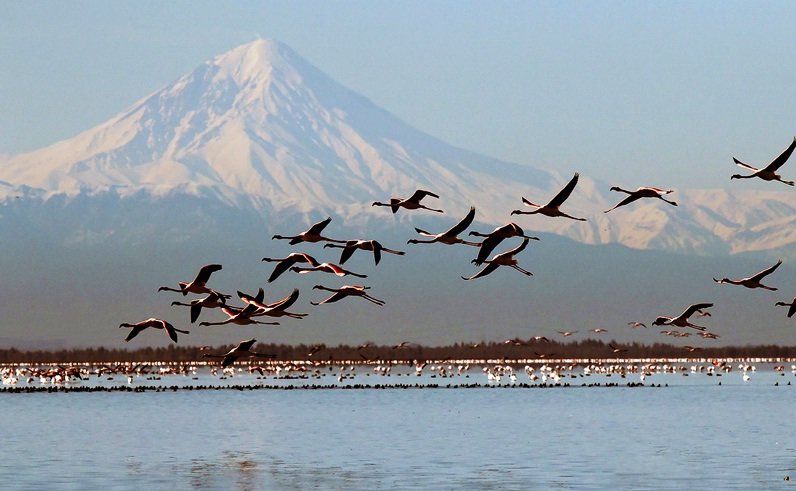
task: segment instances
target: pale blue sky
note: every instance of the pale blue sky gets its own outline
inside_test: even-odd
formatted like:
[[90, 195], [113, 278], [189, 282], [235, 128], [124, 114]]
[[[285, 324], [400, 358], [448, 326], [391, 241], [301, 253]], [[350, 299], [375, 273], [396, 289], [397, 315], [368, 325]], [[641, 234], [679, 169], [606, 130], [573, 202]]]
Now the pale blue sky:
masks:
[[[796, 132], [796, 42], [793, 2], [556, 2], [372, 1], [336, 2], [0, 2], [0, 155], [29, 151], [72, 136], [103, 121], [214, 56], [260, 36], [283, 41], [329, 75], [418, 128], [455, 145], [504, 159], [568, 173], [574, 170], [624, 186], [698, 187], [731, 187], [732, 155], [754, 164], [764, 164], [786, 147]], [[786, 178], [796, 178], [796, 163], [781, 171]], [[772, 184], [734, 181], [732, 185], [750, 187]]]

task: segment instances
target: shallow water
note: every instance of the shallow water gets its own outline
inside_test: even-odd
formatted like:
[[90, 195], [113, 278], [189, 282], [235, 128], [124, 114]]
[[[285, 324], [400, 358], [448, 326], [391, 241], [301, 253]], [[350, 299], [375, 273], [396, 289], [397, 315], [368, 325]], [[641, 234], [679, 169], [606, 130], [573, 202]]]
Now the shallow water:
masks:
[[[796, 478], [796, 433], [789, 422], [796, 398], [796, 375], [766, 371], [745, 382], [737, 372], [719, 378], [696, 374], [655, 374], [650, 381], [662, 387], [581, 387], [579, 378], [569, 387], [538, 389], [499, 387], [494, 388], [323, 390], [250, 390], [0, 394], [2, 445], [0, 449], [0, 474], [17, 489], [576, 489], [791, 489]], [[485, 375], [473, 372], [470, 381], [486, 384]], [[262, 381], [246, 374], [238, 382]]]

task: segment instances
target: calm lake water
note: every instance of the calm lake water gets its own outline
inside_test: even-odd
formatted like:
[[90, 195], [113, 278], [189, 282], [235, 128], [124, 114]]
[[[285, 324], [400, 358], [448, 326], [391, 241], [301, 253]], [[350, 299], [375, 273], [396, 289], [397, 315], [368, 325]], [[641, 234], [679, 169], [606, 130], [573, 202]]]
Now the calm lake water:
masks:
[[[712, 378], [702, 374], [655, 374], [644, 387], [582, 387], [574, 378], [570, 387], [534, 388], [511, 387], [337, 390], [211, 390], [193, 391], [0, 394], [2, 445], [0, 449], [0, 474], [6, 489], [407, 489], [430, 490], [465, 489], [796, 489], [796, 436], [792, 414], [796, 403], [796, 376], [788, 370], [781, 375], [767, 369], [744, 382], [739, 371]], [[485, 374], [473, 370], [469, 382], [487, 383]], [[247, 374], [236, 377], [243, 383], [263, 382]]]

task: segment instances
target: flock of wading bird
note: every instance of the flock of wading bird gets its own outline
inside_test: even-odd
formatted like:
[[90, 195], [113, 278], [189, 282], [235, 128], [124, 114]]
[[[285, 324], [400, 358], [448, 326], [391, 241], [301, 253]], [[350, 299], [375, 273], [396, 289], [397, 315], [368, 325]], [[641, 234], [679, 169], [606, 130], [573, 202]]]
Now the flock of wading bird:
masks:
[[[299, 297], [298, 288], [286, 297], [273, 303], [265, 303], [262, 287], [254, 296], [238, 290], [237, 295], [244, 305], [234, 306], [227, 303], [231, 296], [206, 286], [213, 272], [223, 269], [221, 264], [210, 264], [202, 267], [192, 281], [178, 283], [178, 288], [163, 286], [158, 291], [174, 291], [186, 296], [190, 294], [207, 295], [186, 303], [175, 301], [171, 305], [190, 306], [190, 321], [195, 324], [203, 309], [220, 309], [228, 316], [225, 320], [216, 322], [202, 321], [199, 326], [234, 324], [241, 325], [278, 325], [279, 321], [263, 321], [263, 317], [301, 319], [308, 314], [287, 311]], [[409, 239], [408, 244], [435, 243], [478, 247], [477, 257], [471, 261], [482, 268], [471, 276], [461, 278], [468, 281], [489, 275], [502, 266], [512, 268], [525, 275], [532, 276], [531, 272], [519, 266], [516, 258], [535, 237], [527, 235], [519, 225], [510, 222], [487, 233], [472, 231], [468, 235], [483, 238], [479, 243], [458, 237], [469, 228], [475, 217], [475, 208], [471, 207], [467, 215], [450, 229], [436, 234], [415, 227], [416, 232], [427, 239]], [[345, 269], [341, 266], [358, 250], [372, 252], [376, 266], [384, 253], [404, 255], [403, 251], [387, 248], [375, 240], [339, 240], [326, 237], [322, 234], [331, 221], [331, 217], [313, 225], [306, 231], [293, 236], [274, 235], [272, 239], [289, 240], [289, 244], [325, 242], [324, 248], [342, 248], [339, 264], [320, 262], [306, 252], [293, 252], [282, 258], [263, 257], [262, 261], [277, 263], [267, 281], [271, 283], [287, 271], [303, 274], [315, 272], [331, 273], [339, 277], [351, 276], [362, 278], [368, 277]], [[531, 210], [512, 210], [511, 215], [540, 215], [583, 221], [587, 219], [568, 215], [560, 209], [578, 184], [579, 173], [575, 173], [566, 186], [545, 205], [535, 204], [522, 196], [522, 203]], [[715, 339], [718, 335], [690, 321], [691, 317], [712, 315], [707, 311], [714, 303], [700, 302], [689, 306], [678, 316], [658, 316], [651, 325], [694, 328], [702, 338]], [[783, 180], [777, 171], [788, 159], [796, 147], [796, 136], [790, 145], [766, 167], [758, 169], [735, 159], [737, 165], [753, 173], [745, 175], [735, 174], [730, 179], [759, 178], [768, 181], [779, 181], [793, 187], [795, 182]], [[391, 198], [388, 203], [374, 202], [372, 206], [389, 207], [394, 215], [400, 210], [425, 210], [440, 213], [444, 211], [422, 204], [427, 197], [441, 198], [433, 192], [419, 189], [407, 198]], [[360, 297], [381, 307], [386, 302], [369, 295], [367, 286], [353, 285], [331, 288], [319, 284], [312, 288], [331, 292], [330, 296], [318, 302], [309, 302], [315, 306], [336, 302], [347, 297]], [[651, 187], [641, 187], [633, 191], [612, 186], [611, 190], [629, 195], [603, 213], [607, 213], [643, 198], [657, 198], [672, 206], [678, 204], [664, 197], [674, 191]], [[148, 328], [163, 329], [175, 343], [179, 333], [189, 333], [160, 318], [150, 318], [134, 324], [123, 323], [119, 326], [132, 328], [125, 340], [129, 341]], [[209, 358], [221, 358], [225, 367], [242, 358], [252, 357], [271, 358], [272, 355], [251, 351], [256, 339], [241, 342], [226, 354], [204, 354]], [[712, 278], [716, 283], [738, 285], [748, 288], [778, 289], [763, 284], [762, 280], [773, 272], [783, 263], [781, 259], [777, 263], [749, 277], [740, 279]], [[519, 246], [488, 257], [503, 240], [516, 237], [523, 239]], [[528, 341], [509, 339], [506, 344], [520, 345], [549, 340], [543, 336], [533, 336]], [[788, 318], [796, 314], [796, 297], [790, 302], [776, 302], [776, 306], [788, 306]], [[690, 331], [662, 330], [662, 334], [678, 337], [690, 336]], [[609, 348], [616, 354], [627, 350], [609, 342]], [[634, 328], [648, 327], [640, 321], [632, 321], [627, 324]], [[558, 331], [566, 338], [578, 331]], [[687, 351], [696, 351], [701, 348], [685, 346]], [[403, 341], [396, 349], [411, 344]], [[606, 332], [601, 327], [590, 332]]]

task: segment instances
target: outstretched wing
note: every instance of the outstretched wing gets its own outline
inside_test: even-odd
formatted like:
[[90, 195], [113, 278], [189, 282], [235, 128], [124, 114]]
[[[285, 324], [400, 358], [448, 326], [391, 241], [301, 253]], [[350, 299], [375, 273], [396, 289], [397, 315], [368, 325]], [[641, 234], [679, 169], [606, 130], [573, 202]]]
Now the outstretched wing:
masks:
[[467, 280], [471, 280], [479, 278], [487, 275], [496, 270], [500, 266], [495, 263], [489, 263], [482, 269], [469, 278], [462, 276], [462, 279]]
[[437, 198], [440, 196], [430, 191], [418, 189], [412, 196], [407, 199], [407, 201], [412, 201], [416, 203], [423, 199], [423, 198], [427, 196], [431, 196]]
[[788, 148], [787, 148], [767, 166], [766, 166], [765, 170], [770, 171], [775, 171], [785, 163], [791, 155], [796, 147], [796, 136], [791, 143]]
[[222, 265], [218, 264], [209, 264], [202, 267], [199, 271], [194, 281], [195, 284], [200, 284], [204, 285], [209, 279], [212, 273], [222, 269]]
[[128, 342], [135, 337], [141, 332], [147, 328], [148, 326], [141, 325], [137, 325], [133, 327], [128, 335], [124, 340]]
[[776, 264], [764, 270], [759, 272], [753, 276], [748, 279], [755, 281], [759, 281], [766, 276], [774, 271], [782, 264], [781, 258]]
[[475, 207], [471, 207], [468, 213], [460, 222], [444, 233], [444, 235], [452, 237], [456, 237], [468, 228], [472, 222], [474, 218], [475, 214]]
[[341, 291], [337, 291], [339, 292], [336, 292], [326, 299], [316, 304], [318, 305], [335, 302], [339, 300], [348, 296], [348, 294]]
[[697, 311], [699, 310], [708, 308], [713, 306], [713, 303], [698, 303], [700, 304], [695, 304], [688, 307], [679, 317], [682, 318], [687, 319]]
[[299, 295], [299, 291], [296, 287], [288, 296], [278, 301], [271, 304], [267, 305], [267, 308], [272, 309], [283, 310], [288, 308], [298, 299]]
[[164, 321], [163, 324], [164, 328], [167, 332], [170, 338], [176, 343], [178, 340], [177, 333], [174, 327], [174, 326], [169, 323]]
[[328, 218], [311, 226], [306, 233], [309, 234], [320, 234], [325, 227], [331, 222], [332, 218], [328, 216]]
[[549, 207], [554, 208], [558, 207], [566, 201], [574, 189], [577, 184], [579, 177], [579, 173], [576, 172], [573, 177], [567, 185], [546, 205]]
[[340, 264], [344, 264], [353, 254], [358, 247], [359, 241], [351, 240], [346, 242], [345, 246], [343, 248], [340, 259]]
[[641, 198], [642, 197], [638, 194], [631, 194], [625, 198], [617, 204], [608, 210], [607, 209], [606, 213], [611, 211], [617, 208], [633, 202]]
[[489, 254], [505, 239], [501, 236], [497, 235], [490, 235], [482, 241], [476, 260], [475, 258], [475, 264], [480, 265], [489, 257]]
[[737, 166], [756, 172], [760, 170], [760, 169], [754, 167], [744, 163], [735, 158], [733, 158], [733, 160]]

